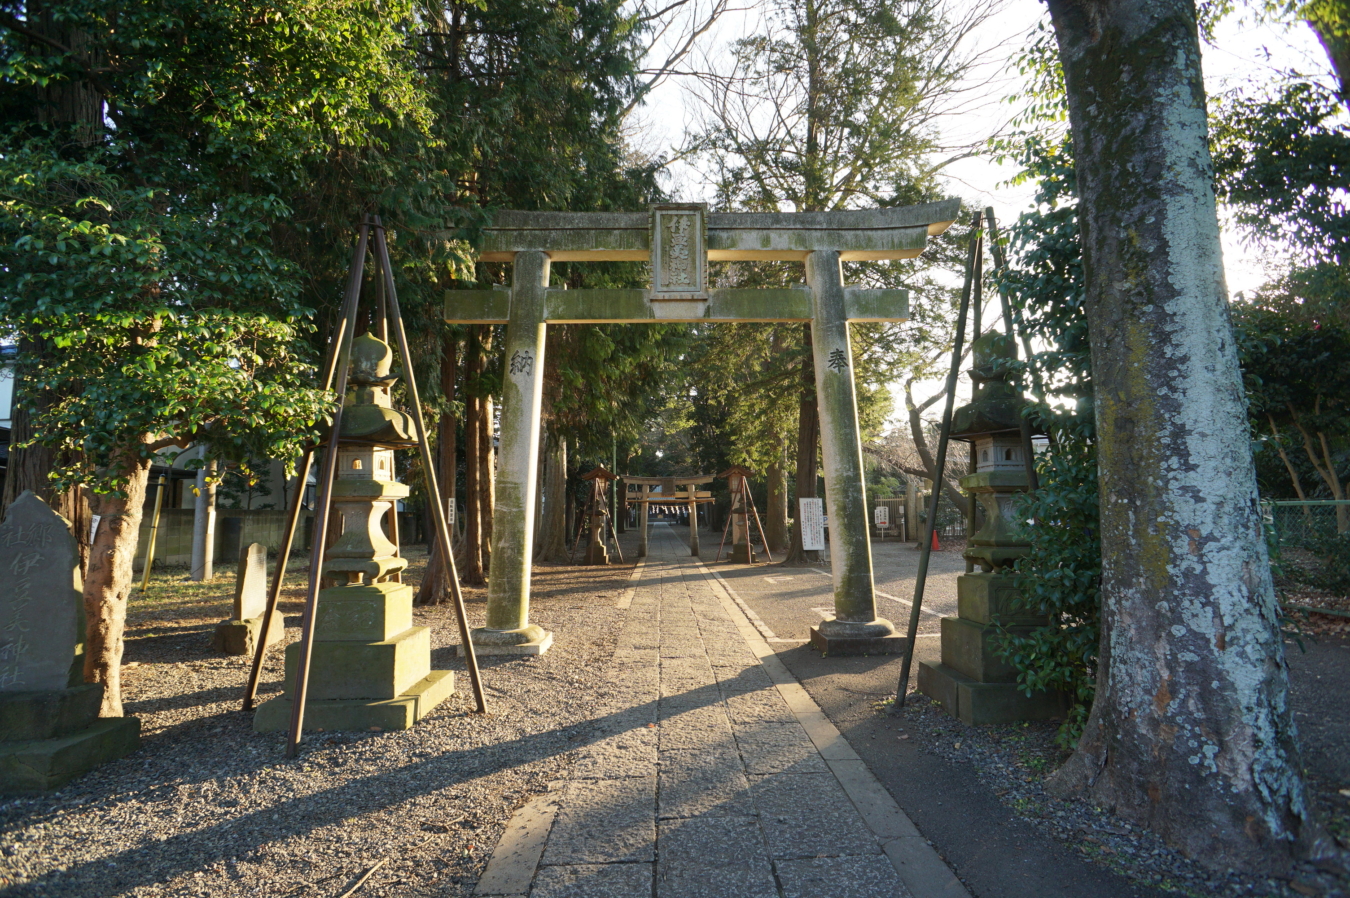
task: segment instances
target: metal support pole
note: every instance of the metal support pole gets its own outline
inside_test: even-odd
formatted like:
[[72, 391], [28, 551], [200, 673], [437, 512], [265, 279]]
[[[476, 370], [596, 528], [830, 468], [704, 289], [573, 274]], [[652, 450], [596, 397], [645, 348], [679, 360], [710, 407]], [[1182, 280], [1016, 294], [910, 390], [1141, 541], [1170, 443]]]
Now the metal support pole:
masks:
[[[1040, 488], [1034, 460], [1030, 423], [1023, 413], [1019, 418], [1019, 427], [1024, 456], [1024, 465], [1030, 492], [1036, 492]], [[997, 232], [992, 207], [985, 210], [996, 271], [1002, 272], [1006, 271], [1006, 258], [997, 238]], [[1006, 334], [1011, 339], [1015, 339], [1014, 316], [1011, 302], [1005, 290], [999, 289]], [[1031, 362], [1032, 356], [1029, 340], [1023, 330], [1022, 339], [1028, 371], [1032, 373], [1034, 385], [1038, 393], [1037, 400], [1044, 401], [1043, 390]]]
[[936, 468], [927, 524], [922, 545], [907, 631], [908, 640], [903, 659], [894, 707], [896, 712], [904, 706], [917, 635], [927, 573], [931, 556], [932, 534], [938, 507], [954, 408], [955, 390], [959, 372], [968, 311], [970, 305], [976, 257], [980, 251], [981, 235], [981, 213], [977, 212], [972, 216], [972, 231], [964, 284], [959, 309], [951, 364], [946, 385], [947, 393], [936, 461]]
[[143, 575], [141, 588], [143, 593], [148, 589], [159, 527], [163, 498], [166, 487], [166, 479], [165, 475], [160, 475], [157, 481], [156, 496], [149, 536], [143, 567]]
[[[355, 329], [355, 316], [370, 229], [370, 215], [361, 224], [349, 279], [349, 293], [340, 330], [341, 340], [335, 354], [335, 384], [338, 393], [328, 438], [323, 447], [324, 455], [320, 478], [306, 602], [302, 618], [302, 630], [293, 691], [290, 727], [288, 734], [286, 756], [292, 758], [296, 757], [302, 732], [308, 685], [308, 676], [312, 660], [315, 624], [323, 558], [325, 553], [333, 484], [335, 479], [338, 455], [338, 443], [345, 404], [345, 391], [350, 365], [350, 352]], [[259, 656], [265, 643], [260, 640]]]
[[413, 371], [412, 357], [398, 301], [382, 222], [377, 215], [375, 219], [375, 247], [378, 261], [385, 284], [389, 315], [404, 367], [404, 382], [411, 414], [417, 430], [418, 447], [424, 474], [424, 480], [437, 533], [438, 543], [450, 586], [466, 664], [470, 676], [476, 711], [486, 713], [485, 697], [471, 636], [469, 623], [455, 564], [442, 496], [438, 486], [432, 454]]
[[[263, 658], [267, 647], [271, 620], [279, 602], [279, 595], [287, 570], [314, 456], [314, 447], [306, 447], [298, 471], [297, 490], [291, 506], [276, 569], [266, 605], [243, 704], [243, 711], [253, 711]], [[323, 382], [325, 391], [332, 391], [340, 348], [343, 344], [349, 323], [354, 318], [360, 283], [357, 265], [366, 253], [366, 239], [359, 235], [351, 264], [343, 303], [327, 355]], [[367, 233], [363, 224], [362, 236]]]
[[266, 607], [260, 627], [242, 709], [247, 712], [253, 710], [261, 670], [262, 660], [268, 646], [272, 618], [279, 601], [279, 594], [286, 572], [289, 558], [293, 545], [313, 457], [313, 448], [305, 449], [299, 469], [296, 493], [292, 502], [278, 557], [278, 564], [269, 592]]

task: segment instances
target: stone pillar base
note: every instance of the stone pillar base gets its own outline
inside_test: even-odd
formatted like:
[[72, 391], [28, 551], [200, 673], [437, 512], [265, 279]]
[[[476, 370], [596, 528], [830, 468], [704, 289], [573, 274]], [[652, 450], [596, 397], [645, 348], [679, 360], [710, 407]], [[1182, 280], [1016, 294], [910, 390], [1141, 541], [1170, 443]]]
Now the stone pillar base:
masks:
[[[377, 700], [330, 699], [306, 701], [304, 727], [308, 732], [376, 729], [389, 731], [410, 729], [436, 706], [454, 693], [454, 675], [452, 671], [434, 670], [403, 693], [391, 699]], [[253, 726], [258, 733], [285, 731], [289, 729], [292, 707], [292, 699], [282, 696], [270, 700], [258, 707]]]
[[[534, 624], [517, 629], [495, 629], [483, 627], [473, 629], [470, 634], [476, 655], [543, 655], [553, 644], [553, 634]], [[462, 648], [457, 646], [456, 650], [458, 654], [463, 655]]]
[[1066, 707], [1062, 695], [1057, 692], [1037, 692], [1030, 696], [1025, 695], [1015, 683], [999, 682], [985, 683], [969, 677], [946, 665], [921, 662], [918, 669], [918, 691], [940, 703], [947, 713], [969, 725], [999, 724], [1025, 720], [1062, 718], [1066, 715]]
[[756, 556], [752, 547], [748, 545], [733, 545], [729, 557], [729, 563], [752, 564], [756, 563]]
[[[258, 635], [260, 635], [263, 615], [255, 618], [224, 621], [217, 625], [212, 638], [212, 650], [226, 654], [252, 656], [256, 651]], [[274, 611], [268, 633], [268, 648], [285, 640], [285, 626], [284, 617], [280, 611]]]
[[[477, 635], [476, 631], [472, 634], [474, 638], [474, 648], [476, 657], [491, 656], [504, 656], [541, 655], [545, 653], [553, 646], [553, 634], [548, 631], [542, 631], [542, 636], [532, 641], [516, 644], [503, 644], [483, 643], [477, 642]], [[456, 655], [462, 657], [464, 654], [462, 646], [456, 645]]]
[[140, 721], [134, 717], [98, 718], [103, 686], [95, 684], [82, 684], [65, 690], [0, 694], [0, 794], [31, 794], [55, 789], [102, 764], [127, 755], [139, 747]]
[[607, 550], [603, 545], [594, 545], [587, 548], [582, 564], [587, 565], [607, 565], [610, 563]]
[[881, 636], [866, 636], [834, 635], [822, 632], [817, 628], [810, 628], [810, 645], [828, 656], [886, 655], [903, 654], [908, 644], [907, 636], [895, 633]]

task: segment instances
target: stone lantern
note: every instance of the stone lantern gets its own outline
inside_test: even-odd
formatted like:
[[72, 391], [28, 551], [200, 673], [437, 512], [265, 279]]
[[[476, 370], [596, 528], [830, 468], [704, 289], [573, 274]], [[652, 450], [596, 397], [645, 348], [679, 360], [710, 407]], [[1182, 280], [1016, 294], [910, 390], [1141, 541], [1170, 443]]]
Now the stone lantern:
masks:
[[[416, 444], [416, 429], [409, 415], [392, 408], [391, 390], [398, 377], [389, 376], [393, 353], [387, 344], [369, 333], [354, 339], [333, 490], [333, 510], [341, 520], [341, 534], [327, 550], [321, 575], [332, 584], [319, 593], [305, 719], [315, 729], [408, 729], [454, 691], [453, 672], [430, 670], [430, 629], [412, 626], [413, 588], [402, 583], [400, 574], [408, 564], [382, 527], [395, 503], [409, 494], [408, 487], [395, 480], [394, 450]], [[254, 723], [259, 732], [285, 730], [289, 725], [292, 691], [300, 644], [286, 647], [286, 694], [260, 706]]]
[[958, 577], [958, 616], [941, 619], [941, 663], [920, 662], [917, 689], [941, 703], [947, 712], [971, 725], [1062, 716], [1065, 706], [1058, 692], [1039, 692], [1027, 697], [1016, 684], [1016, 672], [996, 651], [999, 628], [1023, 632], [1044, 622], [1043, 617], [1020, 610], [1020, 585], [1012, 566], [1030, 551], [1024, 524], [1015, 511], [1016, 495], [1028, 489], [1020, 422], [1024, 400], [1013, 390], [1001, 368], [1016, 357], [1013, 343], [1004, 335], [988, 334], [972, 342], [972, 401], [954, 412], [950, 437], [974, 444], [976, 471], [961, 478], [961, 487], [974, 494], [984, 511], [984, 525], [970, 537], [963, 556], [980, 570]]

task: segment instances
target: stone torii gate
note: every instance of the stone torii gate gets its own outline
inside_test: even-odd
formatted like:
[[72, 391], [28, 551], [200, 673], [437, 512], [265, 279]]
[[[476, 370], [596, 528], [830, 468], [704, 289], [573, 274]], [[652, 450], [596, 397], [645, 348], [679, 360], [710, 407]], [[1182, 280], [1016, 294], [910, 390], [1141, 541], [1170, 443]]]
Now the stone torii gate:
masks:
[[[810, 322], [828, 503], [835, 616], [813, 631], [813, 642], [833, 653], [897, 651], [901, 642], [890, 622], [877, 616], [848, 323], [852, 321], [902, 321], [908, 317], [908, 291], [848, 287], [843, 284], [841, 261], [910, 259], [922, 254], [928, 236], [942, 233], [959, 214], [959, 200], [877, 210], [794, 213], [708, 213], [703, 205], [663, 204], [641, 213], [498, 212], [485, 234], [480, 260], [514, 263], [510, 289], [448, 291], [444, 302], [447, 322], [506, 324], [499, 460], [486, 626], [472, 631], [479, 653], [539, 653], [550, 635], [529, 620], [529, 596], [546, 327], [547, 323]], [[650, 261], [652, 279], [650, 288], [569, 290], [548, 285], [551, 261]], [[804, 261], [806, 285], [767, 289], [707, 288], [708, 261]]]
[[[638, 557], [646, 557], [648, 553], [648, 506], [653, 502], [672, 505], [687, 504], [690, 521], [690, 555], [697, 558], [700, 554], [697, 514], [697, 504], [712, 502], [711, 493], [697, 490], [698, 486], [710, 483], [716, 478], [712, 475], [687, 475], [670, 477], [625, 475], [622, 479], [626, 487], [637, 486], [639, 491], [635, 499], [631, 494], [625, 502], [640, 504]], [[660, 500], [655, 499], [651, 490], [658, 485], [661, 489]]]

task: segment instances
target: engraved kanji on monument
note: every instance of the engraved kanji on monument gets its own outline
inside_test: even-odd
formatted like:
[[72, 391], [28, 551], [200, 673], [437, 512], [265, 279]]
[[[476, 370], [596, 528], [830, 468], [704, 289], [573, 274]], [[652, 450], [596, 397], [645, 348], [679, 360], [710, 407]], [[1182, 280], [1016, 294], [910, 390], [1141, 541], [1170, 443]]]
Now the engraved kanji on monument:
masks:
[[0, 794], [38, 792], [56, 788], [96, 766], [134, 751], [139, 743], [139, 721], [135, 718], [99, 718], [104, 685], [83, 682], [83, 649], [85, 622], [78, 552], [69, 523], [32, 492], [25, 492], [11, 505], [0, 529]]
[[652, 208], [651, 243], [652, 285], [649, 298], [654, 301], [707, 300], [706, 206], [700, 204], [659, 204]]
[[82, 650], [84, 613], [78, 565], [78, 551], [67, 522], [34, 494], [26, 491], [10, 508], [0, 529], [0, 692], [59, 690], [82, 682]]
[[[228, 654], [243, 655], [254, 654], [266, 610], [267, 596], [267, 547], [255, 542], [243, 547], [240, 552], [233, 605], [234, 617], [219, 624], [214, 632], [212, 645], [214, 649]], [[267, 635], [268, 647], [283, 640], [285, 636], [284, 616], [278, 611], [274, 611]]]

